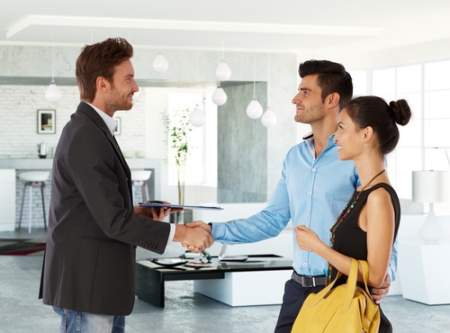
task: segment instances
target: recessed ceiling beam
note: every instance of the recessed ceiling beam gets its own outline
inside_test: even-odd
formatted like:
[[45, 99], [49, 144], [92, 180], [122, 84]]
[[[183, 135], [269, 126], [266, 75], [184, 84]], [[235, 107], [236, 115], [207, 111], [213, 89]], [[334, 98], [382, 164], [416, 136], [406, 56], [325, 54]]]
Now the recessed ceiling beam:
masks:
[[229, 22], [205, 21], [169, 20], [138, 19], [134, 18], [83, 17], [79, 16], [53, 16], [29, 15], [18, 20], [9, 27], [5, 35], [9, 39], [26, 29], [35, 26], [78, 27], [150, 30], [187, 31], [228, 32], [297, 35], [319, 35], [334, 36], [367, 37], [378, 36], [382, 33], [382, 28], [365, 26], [311, 25], [275, 24], [257, 23]]

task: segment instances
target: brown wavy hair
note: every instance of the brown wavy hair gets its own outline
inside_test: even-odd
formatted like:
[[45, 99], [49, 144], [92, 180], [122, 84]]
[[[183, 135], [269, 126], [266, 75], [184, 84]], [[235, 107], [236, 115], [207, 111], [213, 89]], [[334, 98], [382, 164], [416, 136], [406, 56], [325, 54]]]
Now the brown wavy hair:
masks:
[[112, 83], [112, 78], [114, 74], [114, 67], [129, 59], [133, 56], [133, 48], [129, 42], [123, 38], [109, 38], [101, 42], [90, 45], [86, 45], [78, 57], [76, 63], [76, 77], [80, 92], [80, 98], [89, 102], [92, 102], [96, 94], [96, 81], [97, 77], [103, 77]]

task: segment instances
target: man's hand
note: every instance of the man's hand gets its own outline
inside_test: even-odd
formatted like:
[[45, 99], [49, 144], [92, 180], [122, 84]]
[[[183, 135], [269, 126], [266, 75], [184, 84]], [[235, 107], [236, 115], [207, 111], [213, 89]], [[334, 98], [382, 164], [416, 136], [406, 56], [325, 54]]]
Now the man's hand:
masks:
[[185, 225], [190, 228], [199, 227], [210, 233], [211, 233], [211, 226], [203, 221], [199, 220], [197, 220]]
[[371, 288], [371, 293], [372, 297], [377, 304], [380, 304], [382, 299], [389, 291], [390, 286], [391, 284], [391, 280], [389, 274], [387, 274], [383, 283], [381, 287], [379, 288]]
[[210, 233], [203, 228], [198, 226], [196, 227], [188, 227], [185, 225], [176, 225], [174, 240], [175, 241], [181, 242], [183, 246], [188, 248], [190, 250], [197, 252], [201, 252], [212, 245], [213, 241]]
[[[200, 228], [211, 234], [211, 226], [203, 221], [198, 220], [187, 224], [185, 225], [189, 228]], [[196, 252], [201, 252], [205, 249], [196, 248], [193, 246], [187, 243], [186, 243], [182, 245], [188, 249], [188, 250]], [[212, 245], [212, 243], [208, 246], [208, 247]], [[214, 242], [213, 238], [212, 241], [213, 242]]]
[[[163, 221], [168, 215], [172, 213], [180, 212], [184, 209], [180, 208], [169, 208], [170, 204], [170, 202], [153, 200], [148, 202], [153, 203], [157, 203], [163, 205], [160, 207], [151, 207], [153, 208], [138, 206], [134, 207], [134, 214], [136, 215], [140, 215], [148, 217], [153, 220], [158, 221]], [[167, 205], [167, 207], [164, 206]]]

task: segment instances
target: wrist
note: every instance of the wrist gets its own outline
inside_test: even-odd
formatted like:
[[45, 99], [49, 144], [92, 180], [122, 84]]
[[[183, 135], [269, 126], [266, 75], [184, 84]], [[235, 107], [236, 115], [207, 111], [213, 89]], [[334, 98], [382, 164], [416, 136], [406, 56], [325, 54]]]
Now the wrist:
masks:
[[314, 252], [320, 256], [323, 257], [324, 253], [327, 249], [328, 247], [323, 241], [319, 240], [313, 250], [313, 252]]
[[186, 226], [178, 224], [177, 223], [175, 230], [175, 232], [173, 240], [176, 242], [182, 242], [185, 240], [187, 231], [186, 228]]

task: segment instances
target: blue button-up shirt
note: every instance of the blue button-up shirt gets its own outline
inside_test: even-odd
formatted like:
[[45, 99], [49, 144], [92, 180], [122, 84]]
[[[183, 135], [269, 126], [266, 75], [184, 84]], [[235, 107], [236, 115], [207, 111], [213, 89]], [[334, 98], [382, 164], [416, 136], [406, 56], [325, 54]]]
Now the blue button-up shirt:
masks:
[[[284, 161], [281, 176], [274, 193], [266, 208], [260, 212], [246, 219], [239, 219], [223, 223], [216, 223], [212, 225], [212, 235], [215, 240], [230, 244], [254, 242], [277, 236], [291, 220], [293, 226], [305, 225], [312, 229], [325, 243], [330, 244], [331, 235], [330, 229], [348, 202], [359, 183], [357, 172], [353, 161], [343, 161], [338, 158], [337, 146], [334, 141], [334, 134], [328, 138], [327, 146], [316, 159], [315, 155], [313, 138], [309, 137], [299, 144], [290, 149]], [[295, 233], [293, 231], [293, 267], [298, 274], [307, 275], [323, 275], [328, 273], [328, 263], [322, 258], [314, 253], [301, 250], [297, 243]], [[390, 275], [393, 280], [396, 266], [396, 251], [394, 246], [390, 269]]]

